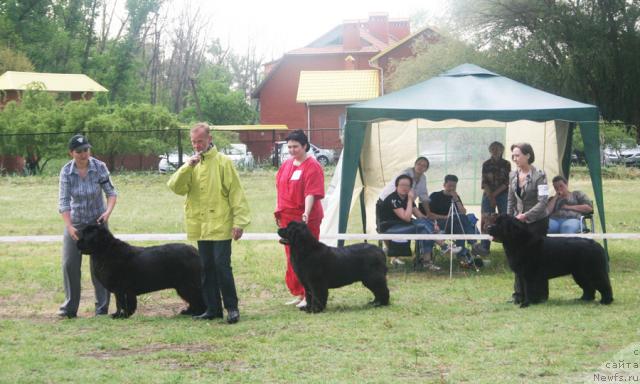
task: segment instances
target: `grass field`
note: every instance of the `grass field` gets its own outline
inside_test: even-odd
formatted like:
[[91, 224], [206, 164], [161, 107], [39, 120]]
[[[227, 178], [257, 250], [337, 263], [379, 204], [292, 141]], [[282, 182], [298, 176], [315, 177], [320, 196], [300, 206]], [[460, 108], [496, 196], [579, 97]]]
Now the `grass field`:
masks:
[[[371, 294], [359, 284], [331, 291], [327, 312], [312, 316], [283, 305], [289, 298], [283, 280], [285, 267], [284, 252], [276, 242], [241, 242], [234, 244], [233, 265], [240, 298], [241, 322], [231, 327], [221, 322], [196, 322], [176, 315], [183, 305], [174, 292], [164, 291], [140, 297], [138, 312], [127, 321], [92, 317], [93, 297], [86, 261], [83, 267], [83, 296], [78, 320], [58, 320], [54, 314], [63, 299], [59, 244], [0, 244], [0, 383], [120, 382], [131, 383], [290, 382], [483, 382], [594, 382], [593, 373], [625, 347], [640, 344], [640, 332], [638, 282], [640, 278], [638, 242], [610, 241], [612, 283], [616, 300], [611, 307], [574, 302], [580, 290], [569, 278], [554, 279], [550, 286], [550, 302], [522, 310], [507, 302], [514, 278], [505, 265], [500, 245], [493, 247], [491, 266], [478, 273], [455, 269], [454, 279], [448, 280], [448, 273], [413, 272], [395, 268], [388, 274], [393, 305], [379, 309], [366, 308]], [[110, 226], [115, 233], [182, 233], [182, 197], [173, 195], [165, 187], [168, 176], [128, 174], [113, 176], [120, 195]], [[61, 234], [62, 222], [57, 212], [57, 177], [0, 178], [0, 235]], [[640, 183], [633, 180], [605, 180], [605, 199], [609, 232], [640, 232]], [[248, 232], [270, 232], [275, 229], [271, 214], [275, 200], [273, 182], [275, 170], [241, 174], [252, 210], [253, 220]], [[586, 179], [573, 180], [571, 187], [592, 193]]]

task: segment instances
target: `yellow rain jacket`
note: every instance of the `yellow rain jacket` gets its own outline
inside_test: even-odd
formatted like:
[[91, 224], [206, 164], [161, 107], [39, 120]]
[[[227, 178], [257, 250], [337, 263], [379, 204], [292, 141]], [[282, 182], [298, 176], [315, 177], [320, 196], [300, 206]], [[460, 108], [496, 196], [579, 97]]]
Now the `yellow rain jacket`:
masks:
[[213, 147], [202, 155], [200, 162], [194, 166], [190, 166], [186, 163], [175, 172], [167, 183], [168, 187], [175, 193], [179, 195], [186, 195], [185, 206], [185, 215], [187, 238], [192, 241], [203, 240], [228, 240], [232, 238], [231, 232], [233, 227], [244, 228], [250, 223], [250, 213], [248, 204], [236, 170], [231, 160], [221, 154]]

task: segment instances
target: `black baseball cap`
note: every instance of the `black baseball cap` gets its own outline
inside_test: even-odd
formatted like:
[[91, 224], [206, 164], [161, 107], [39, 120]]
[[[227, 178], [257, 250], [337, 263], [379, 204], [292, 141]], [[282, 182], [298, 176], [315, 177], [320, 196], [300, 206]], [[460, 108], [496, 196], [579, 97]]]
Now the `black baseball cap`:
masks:
[[70, 140], [68, 145], [69, 149], [73, 151], [77, 150], [81, 150], [92, 147], [88, 140], [85, 136], [81, 135], [74, 135]]

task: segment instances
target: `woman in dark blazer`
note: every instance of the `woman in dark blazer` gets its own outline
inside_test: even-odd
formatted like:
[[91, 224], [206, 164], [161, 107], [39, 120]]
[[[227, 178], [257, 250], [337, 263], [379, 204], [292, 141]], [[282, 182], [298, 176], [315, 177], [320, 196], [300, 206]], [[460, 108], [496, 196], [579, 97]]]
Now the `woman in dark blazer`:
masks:
[[[542, 236], [547, 236], [549, 222], [546, 207], [549, 194], [549, 190], [545, 173], [532, 165], [535, 159], [534, 151], [531, 145], [527, 143], [518, 143], [511, 145], [512, 159], [516, 165], [516, 169], [510, 173], [508, 199], [507, 214], [527, 224], [532, 231]], [[523, 295], [522, 285], [518, 275], [515, 277], [513, 300], [517, 304], [521, 302]], [[543, 294], [544, 298], [548, 297], [548, 285]]]

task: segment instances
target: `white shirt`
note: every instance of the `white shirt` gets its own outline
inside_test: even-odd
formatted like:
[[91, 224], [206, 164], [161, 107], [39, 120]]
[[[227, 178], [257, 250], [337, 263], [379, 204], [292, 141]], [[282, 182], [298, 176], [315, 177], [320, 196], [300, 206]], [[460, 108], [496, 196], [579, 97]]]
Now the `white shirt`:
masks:
[[413, 167], [406, 169], [402, 172], [394, 177], [383, 189], [379, 196], [379, 198], [383, 201], [392, 193], [395, 191], [395, 181], [398, 176], [403, 175], [407, 175], [413, 178], [413, 184], [412, 189], [415, 196], [419, 198], [420, 203], [428, 204], [429, 200], [429, 196], [427, 188], [427, 184], [426, 175], [422, 174], [418, 180], [415, 180], [415, 175]]

